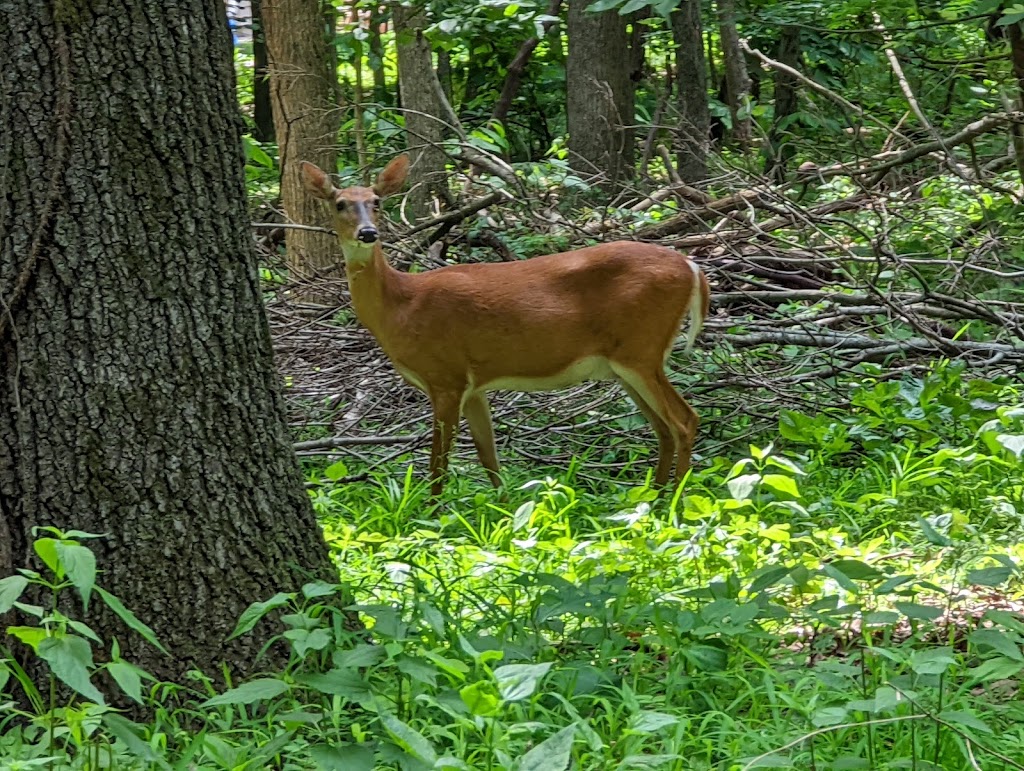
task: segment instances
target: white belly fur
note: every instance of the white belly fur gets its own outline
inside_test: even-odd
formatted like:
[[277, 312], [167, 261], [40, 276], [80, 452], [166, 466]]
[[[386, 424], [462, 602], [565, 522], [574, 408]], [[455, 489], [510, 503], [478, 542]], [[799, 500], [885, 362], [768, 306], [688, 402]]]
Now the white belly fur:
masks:
[[558, 390], [588, 380], [613, 380], [618, 379], [606, 358], [598, 356], [582, 358], [560, 372], [544, 377], [526, 377], [512, 376], [500, 377], [485, 383], [471, 382], [471, 390], [480, 390], [491, 391], [500, 390], [523, 391], [539, 391]]

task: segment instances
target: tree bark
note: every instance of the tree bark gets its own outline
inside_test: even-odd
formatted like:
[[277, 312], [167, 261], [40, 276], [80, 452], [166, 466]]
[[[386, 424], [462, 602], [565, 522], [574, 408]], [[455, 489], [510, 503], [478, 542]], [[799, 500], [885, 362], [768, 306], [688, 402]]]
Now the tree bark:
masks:
[[272, 143], [276, 141], [270, 95], [270, 86], [265, 35], [261, 8], [262, 0], [251, 0], [251, 8], [253, 24], [253, 42], [254, 76], [253, 86], [255, 137], [258, 141]]
[[[541, 38], [535, 36], [524, 41], [507, 69], [505, 80], [499, 96], [492, 111], [491, 120], [505, 123], [513, 101], [519, 90], [525, 69], [534, 51], [541, 42]], [[544, 15], [556, 18], [559, 14], [563, 0], [550, 0]], [[547, 35], [557, 21], [553, 19], [541, 23], [543, 35]]]
[[751, 125], [749, 116], [744, 116], [745, 106], [750, 96], [751, 85], [743, 52], [740, 46], [736, 22], [736, 0], [716, 0], [727, 90], [727, 103], [732, 119], [731, 133], [735, 142], [744, 150], [749, 146], [751, 135]]
[[[797, 112], [799, 80], [792, 74], [784, 70], [776, 70], [774, 74], [775, 85], [774, 92], [774, 118], [769, 137], [769, 154], [766, 165], [766, 172], [772, 175], [780, 184], [785, 178], [787, 165], [796, 152], [789, 139], [793, 134], [788, 130], [788, 119]], [[781, 29], [778, 45], [777, 56], [778, 61], [795, 70], [799, 70], [801, 57], [800, 40], [800, 28], [795, 26], [786, 26]]]
[[[1020, 22], [1008, 25], [1007, 29], [1011, 52], [1012, 69], [1017, 89], [1017, 109], [1024, 109], [1024, 32]], [[1011, 127], [1011, 137], [1019, 176], [1024, 183], [1024, 128], [1014, 123]]]
[[388, 104], [392, 102], [387, 88], [384, 67], [384, 50], [380, 34], [380, 27], [386, 23], [387, 19], [386, 11], [378, 7], [374, 7], [370, 14], [370, 25], [368, 37], [368, 46], [369, 50], [368, 61], [373, 74], [373, 97], [375, 102], [382, 105]]
[[447, 200], [445, 169], [446, 157], [441, 147], [444, 123], [441, 118], [442, 109], [433, 80], [435, 76], [430, 43], [423, 34], [428, 21], [422, 12], [401, 6], [393, 6], [393, 14], [396, 37], [400, 92], [410, 158], [410, 189], [406, 211], [415, 219], [430, 216], [431, 204], [436, 195]]
[[676, 57], [677, 102], [680, 122], [677, 143], [677, 164], [679, 177], [689, 185], [703, 181], [707, 176], [707, 157], [710, 151], [710, 117], [707, 92], [707, 73], [703, 44], [699, 0], [685, 0], [671, 16], [671, 21]]
[[4, 0], [0, 36], [18, 44], [0, 47], [0, 96], [5, 130], [0, 135], [0, 292], [0, 558], [0, 576], [32, 563], [32, 527], [43, 525], [107, 534], [88, 544], [96, 551], [101, 583], [151, 626], [174, 657], [164, 658], [93, 601], [88, 622], [107, 642], [116, 635], [125, 657], [163, 679], [180, 680], [194, 666], [214, 676], [223, 660], [237, 677], [253, 671], [265, 631], [223, 642], [248, 604], [317, 577], [336, 580], [289, 443], [261, 295], [245, 197], [244, 169], [229, 36], [221, 0], [92, 0], [85, 14], [36, 0]]
[[[329, 212], [305, 191], [300, 176], [300, 162], [309, 161], [329, 171], [337, 169], [336, 147], [341, 115], [336, 100], [338, 90], [335, 70], [331, 68], [333, 46], [329, 46], [324, 14], [319, 0], [261, 0], [270, 72], [272, 104], [281, 166], [281, 203], [290, 221], [301, 224], [331, 228]], [[341, 264], [340, 250], [334, 237], [322, 232], [289, 228], [285, 233], [289, 267], [295, 277], [306, 278], [335, 271]], [[316, 297], [316, 291], [306, 291], [310, 295]]]
[[568, 146], [572, 168], [586, 177], [598, 176], [608, 191], [613, 193], [632, 172], [633, 145], [633, 88], [628, 65], [630, 57], [626, 20], [614, 10], [593, 14], [586, 10], [591, 0], [568, 0], [568, 53], [566, 70]]

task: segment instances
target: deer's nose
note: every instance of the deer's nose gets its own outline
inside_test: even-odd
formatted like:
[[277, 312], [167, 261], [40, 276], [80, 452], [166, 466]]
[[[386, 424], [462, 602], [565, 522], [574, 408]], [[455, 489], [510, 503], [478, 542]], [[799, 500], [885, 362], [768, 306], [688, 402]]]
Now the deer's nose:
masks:
[[378, 240], [378, 234], [377, 228], [370, 226], [365, 226], [359, 228], [356, 234], [356, 238], [363, 243], [372, 243]]

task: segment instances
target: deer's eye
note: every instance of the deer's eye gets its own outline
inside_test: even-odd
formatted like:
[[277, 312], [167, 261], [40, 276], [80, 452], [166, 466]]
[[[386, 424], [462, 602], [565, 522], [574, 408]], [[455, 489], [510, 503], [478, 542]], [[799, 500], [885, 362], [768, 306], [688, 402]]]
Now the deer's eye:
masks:
[[342, 200], [336, 201], [336, 207], [337, 211], [344, 211], [347, 205], [346, 201]]
[[376, 197], [371, 200], [371, 207], [375, 209], [379, 207], [380, 201], [380, 197]]

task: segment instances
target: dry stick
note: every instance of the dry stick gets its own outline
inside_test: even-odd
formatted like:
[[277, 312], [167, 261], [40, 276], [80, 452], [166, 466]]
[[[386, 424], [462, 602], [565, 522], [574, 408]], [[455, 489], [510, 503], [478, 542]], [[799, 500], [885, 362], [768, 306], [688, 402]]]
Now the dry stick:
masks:
[[423, 230], [438, 226], [453, 226], [467, 217], [489, 206], [512, 199], [513, 195], [504, 189], [498, 189], [478, 199], [471, 201], [459, 208], [437, 217], [417, 224], [406, 231], [406, 236]]
[[755, 57], [771, 68], [781, 71], [797, 79], [809, 88], [831, 99], [859, 117], [875, 124], [881, 128], [888, 134], [903, 137], [899, 132], [846, 99], [835, 92], [820, 84], [794, 68], [770, 58], [757, 49], [751, 49], [745, 39], [740, 39], [740, 47], [747, 53]]

